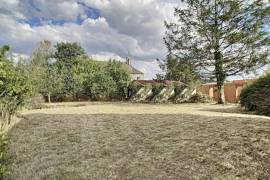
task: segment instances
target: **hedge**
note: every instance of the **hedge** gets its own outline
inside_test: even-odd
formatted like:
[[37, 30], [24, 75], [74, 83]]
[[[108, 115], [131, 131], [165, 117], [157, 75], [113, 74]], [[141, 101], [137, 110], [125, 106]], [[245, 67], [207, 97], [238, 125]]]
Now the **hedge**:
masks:
[[257, 113], [258, 114], [270, 116], [270, 73], [269, 73], [266, 75], [261, 77], [253, 83], [244, 88], [240, 96], [240, 102], [243, 107], [245, 107], [245, 109], [249, 111], [253, 111]]

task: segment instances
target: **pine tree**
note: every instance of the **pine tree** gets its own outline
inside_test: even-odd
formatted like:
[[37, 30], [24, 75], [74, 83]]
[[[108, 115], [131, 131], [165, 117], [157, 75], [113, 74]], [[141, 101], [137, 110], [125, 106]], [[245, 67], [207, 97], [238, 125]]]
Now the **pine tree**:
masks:
[[227, 77], [235, 75], [255, 69], [269, 63], [270, 41], [269, 29], [270, 5], [269, 1], [257, 0], [250, 0], [252, 1], [240, 0], [185, 0], [185, 8], [176, 8], [175, 11], [176, 22], [164, 22], [167, 29], [165, 39], [165, 43], [170, 54], [180, 59], [186, 59], [199, 72], [202, 77], [209, 78], [215, 78], [217, 82], [219, 98], [218, 103], [225, 103], [224, 88], [224, 83]]

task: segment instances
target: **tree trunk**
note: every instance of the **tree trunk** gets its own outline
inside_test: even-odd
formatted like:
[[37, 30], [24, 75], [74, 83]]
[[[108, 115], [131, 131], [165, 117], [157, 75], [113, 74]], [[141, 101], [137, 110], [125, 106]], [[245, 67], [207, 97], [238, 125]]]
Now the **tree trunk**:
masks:
[[215, 56], [215, 62], [216, 60], [215, 68], [215, 73], [217, 82], [218, 94], [218, 104], [225, 104], [225, 97], [224, 88], [224, 84], [226, 77], [226, 76], [223, 70], [223, 62], [221, 54], [219, 51], [216, 51]]
[[225, 100], [224, 85], [224, 81], [222, 82], [217, 82], [218, 92], [218, 102], [216, 103], [221, 104], [225, 104], [226, 101]]
[[218, 4], [216, 0], [214, 1], [215, 5], [215, 16], [214, 33], [213, 31], [214, 37], [214, 47], [215, 51], [214, 55], [215, 63], [215, 73], [217, 82], [218, 92], [218, 104], [225, 104], [224, 84], [226, 78], [226, 74], [224, 73], [223, 64], [223, 58], [222, 54], [220, 50], [220, 44], [219, 42], [221, 38], [220, 37], [219, 29], [219, 25], [218, 21], [219, 21], [218, 13], [219, 15]]
[[48, 96], [48, 103], [51, 103], [51, 93], [49, 91]]
[[11, 121], [12, 115], [8, 115], [8, 125], [10, 125]]

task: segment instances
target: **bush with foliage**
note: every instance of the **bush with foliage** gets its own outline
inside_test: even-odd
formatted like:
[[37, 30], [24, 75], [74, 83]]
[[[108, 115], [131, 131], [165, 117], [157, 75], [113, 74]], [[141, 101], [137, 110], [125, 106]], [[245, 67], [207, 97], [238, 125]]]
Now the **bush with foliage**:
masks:
[[133, 102], [145, 102], [151, 100], [148, 98], [152, 98], [152, 84], [148, 83], [150, 84], [145, 84], [137, 87], [140, 87], [137, 92], [133, 93], [135, 94], [131, 96], [130, 100]]
[[8, 145], [7, 140], [2, 136], [4, 135], [0, 135], [0, 180], [4, 179], [5, 177], [8, 173], [8, 167], [10, 159], [9, 155], [8, 154]]
[[24, 105], [26, 99], [31, 95], [32, 91], [31, 85], [30, 85], [28, 76], [27, 75], [23, 69], [22, 71], [22, 66], [17, 65], [17, 66], [13, 65], [10, 61], [6, 59], [5, 55], [5, 51], [4, 54], [0, 54], [0, 105], [1, 115], [3, 119], [8, 120], [8, 125], [10, 122], [12, 114], [13, 116], [16, 112], [16, 111]]
[[106, 100], [112, 97], [116, 90], [117, 89], [115, 81], [113, 81], [112, 77], [108, 76], [105, 72], [101, 71], [95, 74], [90, 76], [89, 77], [85, 82], [84, 85], [85, 91], [89, 97], [93, 100]]
[[61, 93], [67, 96], [71, 96], [75, 99], [76, 98], [76, 94], [78, 90], [77, 88], [79, 88], [76, 79], [74, 79], [74, 68], [75, 67], [79, 64], [81, 59], [87, 60], [86, 55], [86, 54], [84, 50], [81, 46], [81, 45], [77, 43], [62, 42], [55, 44], [55, 52], [53, 56], [54, 57], [56, 61], [55, 63], [58, 68], [58, 74], [62, 74], [62, 78], [63, 84], [64, 86]]
[[246, 110], [250, 111], [254, 111], [259, 114], [266, 115], [270, 116], [270, 73], [269, 73], [264, 76], [261, 77], [253, 83], [244, 88], [240, 96], [240, 102], [243, 107], [245, 107]]
[[122, 67], [122, 63], [114, 60], [110, 60], [106, 66], [105, 68], [105, 72], [112, 78], [116, 85], [115, 93], [113, 94], [113, 98], [118, 99], [123, 99], [127, 97], [128, 95], [128, 87], [131, 80], [131, 78], [128, 72]]
[[55, 101], [73, 101], [95, 99], [125, 99], [128, 95], [128, 88], [131, 78], [128, 72], [123, 67], [122, 63], [112, 60], [108, 62], [101, 62], [95, 61], [87, 56], [83, 48], [78, 43], [61, 42], [56, 44], [53, 49], [50, 42], [44, 40], [33, 53], [30, 59], [30, 63], [23, 68], [27, 71], [31, 80], [31, 84], [34, 88], [34, 95], [42, 94], [47, 101], [48, 102]]
[[164, 84], [160, 83], [156, 83], [152, 85], [152, 90], [153, 96], [154, 96], [158, 95], [165, 86]]
[[128, 97], [130, 98], [136, 94], [143, 86], [143, 85], [135, 81], [131, 83], [130, 82], [129, 88], [128, 86], [129, 92]]
[[176, 96], [182, 93], [183, 90], [188, 87], [186, 84], [177, 84], [179, 85], [175, 85], [175, 96]]
[[175, 92], [174, 87], [175, 89], [174, 84], [169, 84], [165, 85], [161, 84], [159, 85], [154, 85], [157, 87], [152, 89], [156, 89], [154, 90], [155, 92], [156, 90], [155, 95], [153, 91], [153, 97], [152, 102], [157, 103], [167, 103], [172, 96], [173, 96]]

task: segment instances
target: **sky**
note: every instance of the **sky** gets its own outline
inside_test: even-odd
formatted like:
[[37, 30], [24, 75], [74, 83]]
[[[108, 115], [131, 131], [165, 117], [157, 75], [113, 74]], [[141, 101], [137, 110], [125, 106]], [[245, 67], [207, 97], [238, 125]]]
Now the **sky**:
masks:
[[156, 74], [161, 72], [156, 59], [164, 59], [166, 55], [166, 48], [163, 42], [163, 38], [165, 30], [164, 21], [172, 21], [173, 17], [174, 7], [181, 6], [181, 0], [0, 0], [0, 45], [9, 44], [12, 48], [13, 53], [28, 58], [41, 40], [49, 40], [54, 43], [62, 41], [67, 42], [79, 42], [89, 55], [96, 59], [105, 60], [111, 58], [123, 60], [127, 57], [131, 58], [133, 66], [145, 73], [145, 78], [150, 79], [154, 78]]

